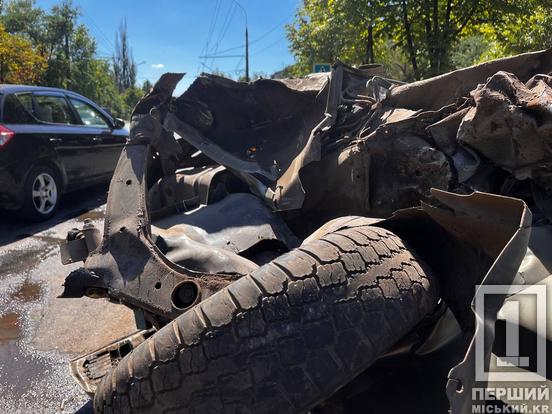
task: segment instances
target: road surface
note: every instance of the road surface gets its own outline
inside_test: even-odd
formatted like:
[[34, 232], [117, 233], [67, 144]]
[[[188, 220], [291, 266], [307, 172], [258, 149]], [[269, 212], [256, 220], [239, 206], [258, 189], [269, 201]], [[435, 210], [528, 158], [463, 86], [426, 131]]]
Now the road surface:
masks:
[[59, 245], [64, 239], [68, 230], [75, 227], [81, 227], [86, 217], [101, 225], [105, 205], [107, 185], [67, 195], [63, 200], [60, 211], [55, 217], [45, 223], [29, 224], [18, 220], [16, 216], [8, 212], [0, 211], [0, 413], [55, 413], [92, 412], [88, 396], [82, 392], [70, 376], [68, 362], [77, 355], [93, 350], [115, 339], [135, 330], [132, 313], [124, 306], [112, 304], [103, 299], [58, 299], [65, 276], [80, 265], [62, 266], [59, 260]]

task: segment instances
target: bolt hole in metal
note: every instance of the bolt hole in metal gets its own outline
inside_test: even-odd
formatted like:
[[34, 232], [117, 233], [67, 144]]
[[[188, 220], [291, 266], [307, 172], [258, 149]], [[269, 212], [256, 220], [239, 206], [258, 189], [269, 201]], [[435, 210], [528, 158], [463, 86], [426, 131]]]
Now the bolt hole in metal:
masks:
[[40, 173], [35, 179], [32, 186], [32, 198], [34, 206], [39, 213], [44, 214], [48, 214], [53, 211], [57, 202], [58, 195], [57, 188], [54, 178], [49, 173]]
[[130, 179], [126, 181], [126, 185], [129, 186], [132, 184], [132, 179], [131, 181]]
[[457, 393], [462, 393], [464, 389], [463, 384], [461, 381], [457, 381], [456, 390]]
[[154, 285], [155, 289], [160, 289], [162, 285], [161, 282], [158, 282]]
[[127, 229], [125, 228], [127, 227], [123, 226], [119, 229], [119, 233], [120, 231], [121, 233], [125, 231]]
[[195, 303], [197, 299], [199, 294], [199, 290], [197, 284], [193, 282], [183, 282], [175, 288], [172, 294], [172, 303], [175, 308], [180, 309], [185, 309], [189, 307]]

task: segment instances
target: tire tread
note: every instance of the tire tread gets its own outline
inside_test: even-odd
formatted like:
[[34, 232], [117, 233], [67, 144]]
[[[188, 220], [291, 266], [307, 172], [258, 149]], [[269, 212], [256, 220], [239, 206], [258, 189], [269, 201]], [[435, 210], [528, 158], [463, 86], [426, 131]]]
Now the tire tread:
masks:
[[137, 348], [102, 381], [95, 395], [95, 410], [99, 413], [115, 412], [264, 413], [305, 412], [351, 380], [409, 331], [436, 306], [437, 298], [436, 281], [429, 270], [396, 235], [385, 229], [362, 224], [356, 219], [355, 225], [323, 236], [277, 258], [208, 298], [170, 323]]

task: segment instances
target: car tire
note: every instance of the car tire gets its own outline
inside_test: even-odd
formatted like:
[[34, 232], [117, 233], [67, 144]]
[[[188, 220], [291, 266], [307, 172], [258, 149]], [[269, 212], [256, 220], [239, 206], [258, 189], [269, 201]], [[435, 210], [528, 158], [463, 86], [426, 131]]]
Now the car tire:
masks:
[[25, 220], [37, 222], [43, 221], [48, 219], [54, 215], [58, 208], [61, 194], [61, 184], [58, 173], [52, 168], [46, 165], [39, 165], [34, 167], [27, 175], [23, 189], [23, 204], [21, 208], [18, 212], [18, 215]]
[[304, 413], [330, 396], [364, 370], [418, 324], [438, 304], [437, 281], [425, 264], [420, 261], [398, 236], [387, 230], [369, 225], [366, 219], [355, 219], [354, 225], [323, 235], [278, 258], [236, 281], [192, 308], [164, 327], [123, 359], [99, 384], [94, 400], [96, 413], [141, 413], [164, 412], [195, 413]]

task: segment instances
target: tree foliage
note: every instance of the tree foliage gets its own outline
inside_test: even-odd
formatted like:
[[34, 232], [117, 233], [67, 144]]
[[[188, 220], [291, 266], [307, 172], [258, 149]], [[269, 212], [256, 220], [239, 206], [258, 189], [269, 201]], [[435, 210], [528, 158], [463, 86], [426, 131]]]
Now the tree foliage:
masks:
[[9, 34], [0, 23], [0, 83], [9, 83], [20, 84], [33, 83], [39, 80], [46, 68], [46, 60], [33, 47], [30, 41], [21, 36]]
[[127, 24], [125, 18], [121, 23], [120, 28], [115, 40], [115, 53], [113, 57], [113, 64], [115, 80], [120, 92], [122, 92], [134, 86], [136, 82], [136, 78], [137, 66], [131, 49], [129, 46], [128, 41]]
[[2, 22], [7, 32], [12, 33], [16, 33], [30, 40], [35, 46], [44, 43], [45, 39], [45, 12], [41, 9], [36, 7], [35, 0], [20, 0], [7, 2], [2, 12]]
[[468, 62], [475, 63], [481, 58], [502, 56], [513, 53], [543, 48], [552, 44], [549, 36], [552, 20], [549, 11], [552, 4], [551, 0], [393, 0], [389, 1], [369, 0], [304, 0], [297, 11], [295, 21], [287, 27], [288, 40], [297, 62], [293, 69], [296, 75], [308, 73], [315, 62], [332, 62], [339, 60], [355, 65], [377, 62], [383, 63], [391, 76], [409, 80], [432, 76], [455, 68]]
[[[0, 69], [11, 75], [2, 77], [2, 82], [36, 84], [69, 89], [84, 95], [110, 110], [115, 116], [128, 117], [132, 108], [143, 93], [136, 85], [136, 66], [133, 60], [126, 34], [126, 22], [124, 26], [124, 50], [129, 51], [126, 55], [130, 64], [125, 71], [127, 75], [124, 82], [120, 83], [111, 62], [97, 57], [97, 43], [86, 26], [78, 21], [80, 10], [69, 0], [62, 0], [48, 11], [38, 7], [35, 0], [12, 0], [4, 3], [0, 2], [0, 23], [4, 25], [5, 31], [0, 33], [0, 53], [8, 54], [16, 50], [5, 62], [10, 62]], [[14, 72], [19, 74], [16, 78]]]

